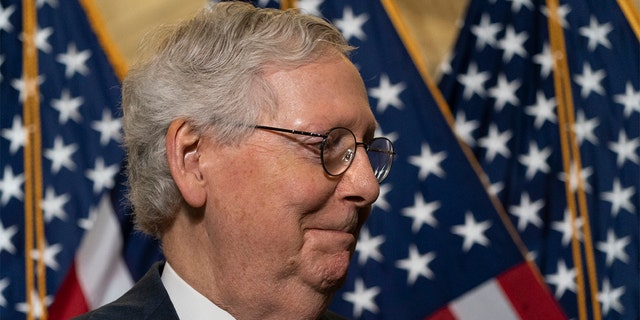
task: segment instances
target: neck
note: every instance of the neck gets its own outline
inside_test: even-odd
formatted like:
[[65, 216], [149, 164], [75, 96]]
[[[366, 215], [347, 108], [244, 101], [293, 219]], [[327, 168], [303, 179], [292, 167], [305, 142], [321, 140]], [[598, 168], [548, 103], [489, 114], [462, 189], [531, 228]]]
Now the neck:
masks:
[[224, 252], [223, 246], [214, 246], [225, 242], [216, 236], [219, 232], [206, 228], [206, 219], [194, 220], [187, 217], [186, 213], [179, 213], [175, 221], [162, 236], [162, 245], [166, 259], [178, 275], [192, 287], [218, 306], [231, 314], [238, 320], [249, 319], [318, 319], [327, 307], [331, 297], [330, 293], [318, 292], [298, 281], [295, 274], [270, 274], [253, 265], [251, 257], [237, 258], [243, 253], [235, 252], [232, 259], [227, 259], [228, 253]]

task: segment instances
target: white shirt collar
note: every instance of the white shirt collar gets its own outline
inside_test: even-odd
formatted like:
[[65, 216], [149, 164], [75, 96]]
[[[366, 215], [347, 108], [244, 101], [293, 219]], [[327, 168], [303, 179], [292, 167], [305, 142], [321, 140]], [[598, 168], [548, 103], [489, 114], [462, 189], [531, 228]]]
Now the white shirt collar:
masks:
[[173, 304], [180, 319], [199, 320], [211, 319], [222, 320], [235, 320], [235, 318], [202, 295], [181, 278], [171, 267], [167, 261], [161, 276], [161, 280]]

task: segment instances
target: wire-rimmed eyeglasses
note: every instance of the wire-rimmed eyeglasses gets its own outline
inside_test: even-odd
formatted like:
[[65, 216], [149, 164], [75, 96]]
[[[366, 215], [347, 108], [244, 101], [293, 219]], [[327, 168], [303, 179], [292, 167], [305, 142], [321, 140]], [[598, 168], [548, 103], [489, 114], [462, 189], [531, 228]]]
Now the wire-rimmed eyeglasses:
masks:
[[327, 133], [323, 134], [267, 126], [257, 125], [253, 128], [270, 131], [274, 131], [306, 136], [319, 137], [323, 139], [319, 145], [322, 165], [326, 173], [331, 176], [337, 176], [342, 174], [349, 168], [355, 157], [356, 150], [359, 145], [363, 146], [368, 156], [374, 174], [379, 184], [383, 182], [388, 175], [390, 171], [395, 153], [392, 142], [388, 139], [384, 137], [377, 137], [373, 139], [368, 143], [361, 142], [357, 142], [354, 133], [349, 129], [342, 127], [337, 127], [330, 129]]

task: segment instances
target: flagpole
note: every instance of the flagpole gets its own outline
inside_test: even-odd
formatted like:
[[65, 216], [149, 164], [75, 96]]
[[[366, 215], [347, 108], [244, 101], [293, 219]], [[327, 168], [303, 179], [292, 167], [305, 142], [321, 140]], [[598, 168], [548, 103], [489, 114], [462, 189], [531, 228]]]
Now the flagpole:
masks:
[[90, 0], [78, 0], [87, 15], [88, 20], [92, 27], [106, 55], [118, 78], [121, 82], [123, 80], [128, 70], [128, 66], [126, 61], [113, 40], [112, 40], [107, 31], [105, 23], [100, 13], [96, 7], [94, 1]]
[[[558, 15], [558, 0], [547, 0], [549, 15], [548, 20], [550, 39], [554, 59], [553, 72], [555, 92], [558, 104], [559, 131], [562, 149], [563, 168], [566, 175], [565, 188], [568, 208], [571, 216], [572, 240], [572, 246], [573, 258], [576, 269], [576, 276], [578, 289], [576, 293], [578, 306], [579, 319], [587, 319], [586, 293], [585, 274], [582, 259], [581, 250], [576, 222], [578, 213], [584, 221], [582, 226], [584, 237], [585, 252], [593, 317], [597, 320], [601, 319], [600, 306], [597, 298], [598, 288], [588, 212], [582, 179], [580, 176], [581, 168], [580, 154], [575, 135], [572, 128], [575, 123], [573, 116], [573, 102], [567, 59], [567, 54], [564, 42], [563, 30]], [[577, 182], [575, 194], [572, 188], [571, 184], [574, 174]]]
[[550, 44], [552, 48], [552, 54], [554, 58], [553, 70], [555, 93], [558, 103], [559, 133], [562, 151], [563, 169], [567, 177], [565, 183], [565, 190], [567, 202], [567, 206], [571, 217], [571, 223], [572, 235], [571, 239], [574, 264], [576, 271], [577, 290], [576, 291], [579, 319], [583, 320], [587, 319], [586, 310], [586, 303], [584, 291], [585, 286], [584, 282], [582, 261], [580, 253], [579, 242], [577, 237], [578, 233], [576, 223], [576, 208], [575, 199], [572, 194], [570, 184], [571, 175], [570, 171], [570, 157], [567, 156], [569, 152], [567, 137], [564, 132], [571, 129], [567, 127], [566, 120], [565, 107], [567, 103], [565, 93], [570, 94], [570, 87], [568, 91], [563, 88], [571, 85], [564, 83], [568, 81], [568, 67], [563, 55], [566, 54], [562, 38], [562, 31], [557, 13], [558, 5], [557, 1], [547, 0], [547, 6], [549, 10], [549, 15], [548, 19]]
[[[39, 314], [39, 319], [47, 320], [47, 312], [45, 304], [46, 294], [46, 270], [44, 258], [44, 248], [45, 244], [44, 225], [40, 202], [42, 198], [42, 180], [40, 112], [38, 73], [38, 50], [35, 42], [37, 19], [37, 11], [34, 0], [23, 0], [23, 28], [24, 32], [23, 49], [23, 76], [25, 97], [23, 109], [23, 116], [24, 126], [27, 130], [27, 141], [25, 145], [24, 165], [25, 171], [25, 258], [26, 287], [25, 291], [27, 306], [27, 319], [32, 319]], [[38, 298], [41, 303], [36, 304], [32, 295], [35, 290], [34, 277], [37, 273], [37, 282]], [[37, 270], [34, 270], [33, 258], [30, 254], [34, 247], [34, 241], [37, 248], [36, 265]], [[42, 310], [34, 309], [37, 304]]]
[[635, 34], [640, 41], [640, 16], [632, 3], [628, 0], [619, 0], [617, 1], [627, 20]]
[[282, 0], [281, 3], [281, 10], [283, 10], [292, 9], [297, 7], [295, 3], [297, 1], [293, 0]]

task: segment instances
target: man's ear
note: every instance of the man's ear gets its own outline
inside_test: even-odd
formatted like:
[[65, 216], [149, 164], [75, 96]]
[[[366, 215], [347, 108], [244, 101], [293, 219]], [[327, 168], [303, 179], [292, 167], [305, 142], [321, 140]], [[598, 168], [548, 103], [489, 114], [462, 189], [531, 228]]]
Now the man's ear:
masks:
[[199, 133], [189, 123], [182, 119], [177, 119], [172, 122], [169, 127], [166, 136], [166, 144], [167, 158], [171, 174], [183, 197], [187, 204], [195, 208], [201, 207], [205, 204], [206, 198], [205, 182], [201, 170], [200, 172], [198, 145], [202, 142]]

